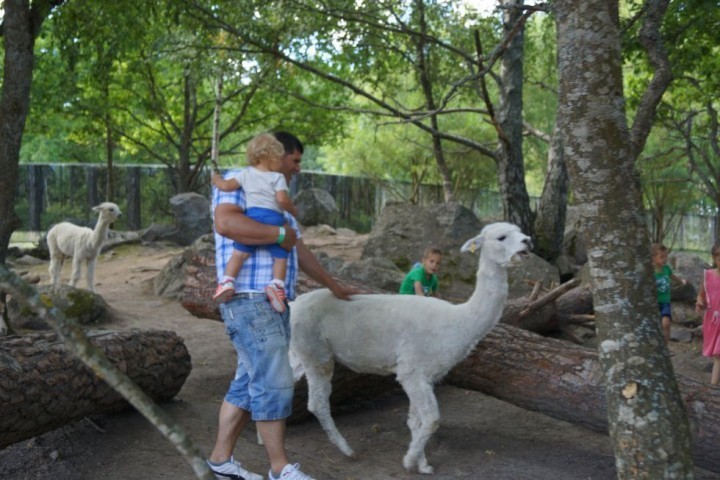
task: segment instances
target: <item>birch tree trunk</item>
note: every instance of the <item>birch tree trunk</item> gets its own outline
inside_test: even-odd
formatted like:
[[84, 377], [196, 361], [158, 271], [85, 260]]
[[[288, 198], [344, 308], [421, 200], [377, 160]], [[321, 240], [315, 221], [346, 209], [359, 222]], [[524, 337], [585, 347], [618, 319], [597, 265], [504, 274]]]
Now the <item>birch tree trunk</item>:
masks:
[[554, 5], [557, 22], [558, 59], [560, 80], [559, 122], [571, 184], [583, 219], [582, 230], [587, 246], [599, 343], [599, 360], [604, 373], [610, 435], [614, 444], [618, 479], [661, 479], [693, 478], [693, 466], [690, 454], [690, 429], [659, 324], [654, 281], [649, 260], [649, 238], [643, 216], [639, 178], [634, 166], [634, 149], [627, 123], [624, 105], [618, 0], [557, 0]]

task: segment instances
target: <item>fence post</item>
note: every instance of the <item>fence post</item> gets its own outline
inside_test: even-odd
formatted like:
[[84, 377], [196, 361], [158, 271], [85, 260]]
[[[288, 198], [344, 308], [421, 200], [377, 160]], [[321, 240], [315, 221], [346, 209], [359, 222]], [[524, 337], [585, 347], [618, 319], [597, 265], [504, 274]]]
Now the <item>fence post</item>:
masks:
[[87, 193], [87, 197], [89, 206], [92, 207], [97, 205], [100, 203], [99, 199], [97, 183], [97, 178], [98, 168], [95, 166], [91, 165], [86, 167]]
[[127, 230], [141, 230], [141, 191], [140, 187], [141, 177], [141, 168], [136, 166], [126, 168], [126, 190], [127, 204], [126, 206]]
[[41, 216], [44, 210], [45, 184], [44, 174], [45, 170], [43, 165], [36, 165], [30, 164], [28, 169], [29, 211], [29, 227], [31, 231], [38, 231], [42, 230], [41, 225]]

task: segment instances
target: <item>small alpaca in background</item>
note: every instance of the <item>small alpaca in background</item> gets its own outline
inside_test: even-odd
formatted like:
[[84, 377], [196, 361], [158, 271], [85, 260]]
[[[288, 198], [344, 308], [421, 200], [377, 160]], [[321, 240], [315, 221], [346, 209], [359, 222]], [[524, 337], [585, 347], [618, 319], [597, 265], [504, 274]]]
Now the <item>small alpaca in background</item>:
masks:
[[334, 365], [336, 361], [356, 372], [384, 375], [394, 374], [411, 401], [407, 423], [412, 438], [403, 462], [407, 471], [415, 467], [420, 473], [431, 474], [433, 469], [427, 462], [424, 449], [432, 433], [438, 428], [440, 415], [433, 387], [450, 369], [467, 356], [475, 346], [499, 322], [508, 293], [507, 266], [514, 256], [528, 254], [532, 246], [531, 240], [515, 225], [502, 222], [487, 225], [478, 236], [467, 241], [460, 250], [473, 252], [481, 248], [475, 291], [466, 303], [457, 305], [432, 297], [401, 295], [353, 295], [351, 302], [336, 299], [328, 290], [318, 290], [299, 296], [291, 306], [291, 359], [297, 379], [304, 373], [308, 383], [308, 410], [315, 415], [333, 443], [346, 455], [354, 457], [354, 452], [337, 429], [331, 415], [329, 402]]
[[80, 265], [84, 259], [87, 267], [86, 278], [88, 290], [94, 292], [94, 268], [96, 259], [105, 240], [111, 223], [121, 216], [121, 211], [115, 203], [105, 202], [93, 207], [93, 211], [98, 212], [99, 217], [94, 230], [86, 227], [81, 227], [68, 222], [62, 222], [52, 227], [47, 233], [47, 242], [50, 255], [50, 262], [49, 271], [54, 287], [59, 287], [62, 267], [66, 258], [72, 257], [72, 272], [69, 284], [75, 287], [81, 276]]

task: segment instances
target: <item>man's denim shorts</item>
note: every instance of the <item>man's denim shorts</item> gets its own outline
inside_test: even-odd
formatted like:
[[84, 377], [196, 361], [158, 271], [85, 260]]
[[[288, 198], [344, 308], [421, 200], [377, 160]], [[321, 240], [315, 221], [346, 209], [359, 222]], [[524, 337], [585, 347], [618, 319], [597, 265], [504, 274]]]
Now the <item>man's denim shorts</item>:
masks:
[[287, 418], [291, 414], [294, 383], [293, 374], [289, 361], [288, 352], [290, 336], [289, 309], [281, 314], [273, 310], [264, 293], [239, 294], [219, 306], [226, 330], [238, 354], [238, 362], [235, 378], [231, 383], [225, 401], [250, 412], [254, 421], [269, 421]]

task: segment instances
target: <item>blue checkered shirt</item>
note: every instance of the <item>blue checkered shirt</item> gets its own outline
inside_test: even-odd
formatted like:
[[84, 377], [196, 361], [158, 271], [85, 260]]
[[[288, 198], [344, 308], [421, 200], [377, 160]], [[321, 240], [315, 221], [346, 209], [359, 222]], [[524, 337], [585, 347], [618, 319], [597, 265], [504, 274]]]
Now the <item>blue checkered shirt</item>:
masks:
[[[267, 249], [260, 247], [245, 261], [235, 283], [236, 292], [263, 292], [265, 287], [272, 281], [272, 273], [273, 259]], [[216, 250], [216, 265], [218, 281], [221, 279], [233, 251], [233, 240], [220, 235], [214, 230]], [[230, 192], [223, 192], [213, 186], [211, 213], [212, 217], [217, 205], [225, 203], [235, 204], [245, 209], [245, 195], [242, 189]], [[291, 300], [295, 298], [295, 287], [298, 270], [297, 251], [294, 247], [288, 258], [287, 271], [285, 282], [285, 286], [287, 298]], [[296, 231], [299, 239], [301, 236], [297, 221], [289, 213], [285, 212], [285, 218]], [[225, 178], [232, 176], [236, 171], [226, 172]]]

